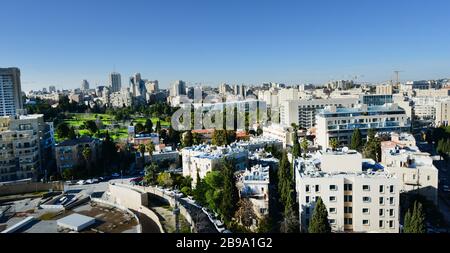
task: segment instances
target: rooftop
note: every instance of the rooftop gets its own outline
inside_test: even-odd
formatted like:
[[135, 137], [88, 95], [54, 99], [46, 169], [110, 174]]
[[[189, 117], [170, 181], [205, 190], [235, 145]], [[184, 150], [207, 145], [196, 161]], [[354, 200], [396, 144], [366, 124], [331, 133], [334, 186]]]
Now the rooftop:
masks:
[[98, 139], [92, 138], [88, 136], [83, 136], [79, 138], [71, 140], [67, 140], [56, 145], [56, 146], [61, 147], [65, 146], [70, 147], [68, 146], [73, 146], [81, 144], [85, 144], [90, 143]]

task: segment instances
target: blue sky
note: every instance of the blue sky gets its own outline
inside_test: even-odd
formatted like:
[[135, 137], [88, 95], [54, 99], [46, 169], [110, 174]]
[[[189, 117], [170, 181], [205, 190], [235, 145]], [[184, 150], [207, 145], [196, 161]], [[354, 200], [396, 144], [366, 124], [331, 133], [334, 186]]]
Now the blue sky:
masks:
[[402, 75], [404, 79], [430, 79], [450, 76], [450, 21], [448, 17], [450, 1], [444, 0], [372, 0], [321, 0], [309, 1], [223, 0], [108, 0], [57, 0], [16, 0], [1, 2], [0, 67], [15, 66], [22, 68], [23, 90], [37, 89], [51, 85], [67, 88], [79, 87], [82, 79], [88, 79], [92, 85], [105, 83], [109, 72], [115, 69], [122, 74], [123, 82], [128, 84], [128, 76], [141, 71], [143, 78], [160, 80], [163, 87], [177, 79], [214, 85], [223, 82], [257, 84], [265, 81], [284, 82], [289, 84], [306, 82], [319, 83], [334, 79], [348, 79], [357, 74], [362, 81], [384, 81], [392, 78], [392, 71], [397, 69], [405, 71]]

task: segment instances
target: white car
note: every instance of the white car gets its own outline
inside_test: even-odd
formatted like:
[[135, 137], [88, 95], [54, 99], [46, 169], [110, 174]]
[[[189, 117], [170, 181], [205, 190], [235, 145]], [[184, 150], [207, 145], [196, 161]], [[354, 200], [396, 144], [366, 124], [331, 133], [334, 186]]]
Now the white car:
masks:
[[77, 185], [85, 185], [86, 183], [86, 181], [85, 180], [81, 180], [77, 182]]
[[93, 182], [93, 180], [91, 179], [89, 179], [84, 182], [87, 184], [92, 184]]

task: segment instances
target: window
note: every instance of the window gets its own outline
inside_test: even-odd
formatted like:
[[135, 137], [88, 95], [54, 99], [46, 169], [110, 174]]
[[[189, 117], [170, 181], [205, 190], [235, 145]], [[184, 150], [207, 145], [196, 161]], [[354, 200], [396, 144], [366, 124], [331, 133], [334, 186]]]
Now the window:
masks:
[[329, 188], [331, 191], [337, 191], [337, 186], [335, 185], [330, 185]]
[[330, 196], [329, 199], [330, 202], [336, 202], [336, 197], [334, 196]]
[[384, 216], [384, 209], [379, 209], [379, 216], [382, 217]]
[[389, 226], [390, 228], [394, 228], [394, 221], [390, 220], [389, 222]]
[[363, 197], [363, 202], [366, 203], [370, 203], [371, 200], [370, 197]]
[[394, 217], [394, 209], [390, 209], [389, 212], [390, 217]]
[[344, 198], [344, 202], [352, 202], [352, 195], [345, 195]]
[[329, 223], [332, 225], [336, 224], [336, 220], [335, 219], [331, 219], [330, 218]]
[[380, 220], [379, 223], [379, 228], [384, 228], [384, 224], [383, 220]]
[[379, 203], [380, 205], [384, 205], [384, 198], [382, 197], [379, 198]]
[[304, 202], [309, 203], [310, 203], [310, 197], [308, 196], [306, 196], [306, 201]]
[[308, 185], [305, 186], [305, 190], [308, 194], [310, 191], [310, 186]]
[[430, 181], [431, 179], [431, 177], [429, 176], [427, 176], [427, 181]]
[[344, 187], [344, 191], [352, 191], [352, 184], [345, 184]]
[[305, 213], [306, 215], [310, 215], [310, 208], [308, 207], [305, 208]]
[[320, 187], [321, 186], [317, 185], [315, 187], [315, 192], [320, 192]]
[[390, 197], [389, 200], [390, 205], [394, 205], [394, 197]]
[[347, 225], [352, 225], [352, 218], [345, 218], [344, 220], [344, 224]]
[[336, 214], [336, 208], [331, 208], [330, 207], [329, 212], [334, 214], [335, 212]]
[[392, 184], [390, 187], [390, 193], [394, 193], [394, 187]]
[[352, 212], [352, 207], [344, 207], [344, 213], [347, 214], [351, 214]]
[[363, 225], [368, 226], [369, 224], [369, 220], [363, 220], [362, 223]]
[[363, 190], [366, 191], [370, 191], [370, 186], [368, 185], [363, 185]]
[[363, 214], [369, 214], [369, 209], [367, 208], [363, 208], [362, 210]]
[[380, 193], [384, 193], [384, 186], [382, 185], [379, 186], [379, 191]]

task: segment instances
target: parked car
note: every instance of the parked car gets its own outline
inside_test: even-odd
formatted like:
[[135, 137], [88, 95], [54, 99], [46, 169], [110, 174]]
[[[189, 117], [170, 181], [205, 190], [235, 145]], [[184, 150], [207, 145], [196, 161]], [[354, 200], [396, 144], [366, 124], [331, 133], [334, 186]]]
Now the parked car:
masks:
[[86, 181], [85, 180], [81, 180], [77, 182], [77, 185], [85, 185], [86, 183]]
[[120, 175], [119, 173], [113, 173], [112, 176], [113, 178], [117, 178], [121, 176]]
[[92, 184], [93, 183], [92, 179], [89, 179], [84, 182], [87, 184]]
[[93, 184], [99, 183], [99, 179], [95, 178], [93, 178], [92, 181]]

